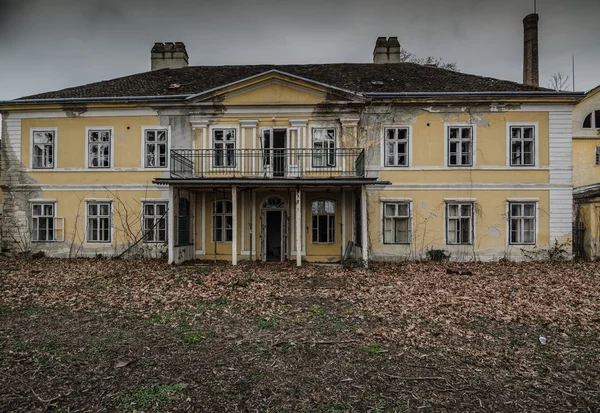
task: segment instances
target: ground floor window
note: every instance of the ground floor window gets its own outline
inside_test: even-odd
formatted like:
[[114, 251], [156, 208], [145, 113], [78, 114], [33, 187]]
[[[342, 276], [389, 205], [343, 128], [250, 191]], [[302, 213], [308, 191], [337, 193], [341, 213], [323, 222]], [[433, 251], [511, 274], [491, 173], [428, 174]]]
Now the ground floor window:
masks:
[[92, 242], [111, 243], [111, 231], [112, 219], [111, 202], [87, 202], [87, 242]]
[[143, 202], [143, 221], [142, 219], [143, 226], [144, 242], [153, 243], [163, 243], [167, 241], [167, 218], [166, 214], [167, 210], [167, 202]]
[[383, 205], [384, 215], [383, 224], [384, 244], [410, 244], [410, 204], [407, 202], [385, 202]]
[[312, 202], [312, 243], [335, 243], [335, 202], [330, 200], [317, 200]]
[[532, 202], [509, 202], [509, 209], [510, 235], [510, 244], [536, 244], [536, 203]]
[[473, 214], [474, 204], [471, 202], [466, 203], [454, 202], [448, 202], [446, 205], [447, 244], [473, 244]]
[[55, 207], [54, 203], [34, 203], [32, 206], [32, 241], [34, 242], [55, 241], [55, 230], [54, 226], [55, 222]]
[[233, 236], [233, 232], [232, 201], [228, 200], [218, 200], [213, 203], [213, 215], [212, 219], [213, 237], [213, 242], [232, 242]]

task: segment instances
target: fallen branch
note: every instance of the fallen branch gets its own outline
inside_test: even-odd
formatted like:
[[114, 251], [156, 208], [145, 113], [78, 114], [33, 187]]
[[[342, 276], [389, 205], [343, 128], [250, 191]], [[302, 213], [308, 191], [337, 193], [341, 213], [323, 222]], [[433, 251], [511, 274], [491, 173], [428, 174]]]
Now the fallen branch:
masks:
[[382, 374], [390, 378], [401, 380], [446, 380], [448, 379], [444, 377], [432, 376], [426, 377], [428, 376], [422, 377], [407, 377], [392, 375], [385, 373]]

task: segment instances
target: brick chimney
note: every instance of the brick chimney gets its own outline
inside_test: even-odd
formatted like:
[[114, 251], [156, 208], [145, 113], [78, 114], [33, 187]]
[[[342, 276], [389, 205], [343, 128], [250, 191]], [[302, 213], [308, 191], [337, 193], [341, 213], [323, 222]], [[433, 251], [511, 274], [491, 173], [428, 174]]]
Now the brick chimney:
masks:
[[188, 56], [184, 42], [166, 42], [164, 43], [155, 43], [151, 51], [151, 71], [167, 68], [172, 69], [180, 68], [188, 66]]
[[373, 63], [379, 64], [384, 63], [400, 63], [400, 44], [397, 37], [390, 37], [386, 39], [386, 37], [378, 37], [376, 43], [373, 53]]
[[527, 15], [523, 20], [524, 30], [524, 48], [523, 71], [523, 83], [532, 86], [539, 86], [538, 33], [538, 26], [539, 16], [535, 13]]

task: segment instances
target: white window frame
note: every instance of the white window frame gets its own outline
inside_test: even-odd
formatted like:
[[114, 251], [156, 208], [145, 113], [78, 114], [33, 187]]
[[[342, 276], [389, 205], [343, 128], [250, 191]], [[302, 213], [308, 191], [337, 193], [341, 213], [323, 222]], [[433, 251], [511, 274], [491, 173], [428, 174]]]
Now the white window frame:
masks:
[[[210, 147], [211, 151], [210, 160], [211, 169], [224, 170], [237, 170], [241, 165], [241, 156], [238, 161], [238, 150], [240, 150], [240, 134], [239, 127], [232, 125], [221, 125], [217, 126], [212, 126], [209, 128], [210, 134]], [[228, 166], [215, 165], [216, 148], [215, 147], [215, 131], [224, 131], [226, 130], [233, 130], [235, 135], [233, 140], [234, 146], [233, 150], [234, 152], [234, 165]]]
[[[85, 205], [85, 237], [86, 243], [91, 244], [111, 244], [113, 239], [113, 229], [114, 231], [113, 220], [114, 215], [113, 212], [113, 204], [112, 200], [100, 199], [95, 199], [91, 200], [86, 200]], [[91, 240], [89, 236], [89, 221], [90, 223], [89, 207], [92, 203], [98, 206], [106, 204], [110, 205], [109, 206], [109, 213], [108, 217], [109, 221], [109, 240]], [[101, 219], [105, 217], [104, 215], [95, 215], [96, 219]]]
[[[476, 222], [475, 212], [476, 202], [473, 200], [445, 200], [444, 214], [445, 220], [445, 240], [447, 245], [475, 245], [475, 220]], [[459, 221], [467, 217], [461, 215], [460, 211], [462, 205], [471, 205], [470, 226], [470, 230], [469, 234], [470, 238], [469, 242], [450, 242], [449, 235], [449, 226], [450, 219], [454, 219]], [[456, 217], [450, 217], [449, 212], [449, 207], [452, 205], [458, 205], [458, 209], [459, 215]], [[457, 231], [460, 236], [461, 232], [459, 228]]]
[[[337, 205], [337, 201], [330, 199], [315, 199], [310, 201], [311, 215], [311, 244], [336, 244], [336, 239]], [[327, 241], [323, 242], [315, 241], [314, 236], [315, 232], [314, 219], [315, 215], [316, 217], [323, 216], [327, 216]], [[314, 214], [312, 210], [313, 203], [322, 201], [327, 202], [332, 202], [334, 206], [334, 214], [326, 213]], [[319, 231], [318, 224], [319, 220], [317, 218], [317, 241], [319, 238]], [[330, 217], [333, 217], [333, 224], [331, 221]], [[333, 228], [333, 234], [331, 231]], [[330, 238], [331, 233], [332, 237]]]
[[[450, 122], [444, 123], [444, 165], [445, 167], [454, 169], [459, 168], [471, 169], [477, 165], [476, 159], [477, 147], [477, 129], [476, 124], [470, 123]], [[450, 137], [449, 128], [466, 128], [471, 128], [471, 165], [463, 164], [458, 164], [454, 165], [449, 163], [450, 149]]]
[[[115, 165], [114, 152], [114, 127], [109, 127], [95, 126], [93, 127], [86, 127], [85, 144], [85, 168], [95, 170], [109, 170], [114, 169]], [[98, 132], [105, 131], [109, 131], [110, 137], [110, 147], [109, 154], [110, 152], [109, 167], [94, 167], [90, 166], [89, 149], [90, 145], [89, 138], [91, 132], [95, 132], [98, 131]]]
[[[64, 241], [64, 218], [57, 216], [57, 204], [56, 200], [50, 199], [30, 199], [31, 211], [31, 242], [37, 243], [50, 242], [60, 242]], [[52, 223], [52, 239], [39, 240], [39, 223], [40, 217], [47, 220], [50, 219]], [[36, 206], [47, 206], [52, 205], [52, 215], [47, 215], [43, 214], [39, 215], [35, 215], [34, 212]], [[35, 222], [38, 221], [37, 232]], [[46, 224], [46, 230], [48, 230], [48, 226]]]
[[[511, 168], [531, 168], [539, 166], [539, 122], [506, 122], [506, 165]], [[515, 127], [520, 128], [532, 127], [534, 130], [534, 149], [533, 160], [534, 162], [531, 166], [530, 164], [524, 165], [512, 165], [512, 136], [511, 129]]]
[[[408, 125], [390, 125], [383, 127], [383, 135], [381, 147], [381, 165], [386, 169], [405, 169], [412, 166], [412, 127]], [[406, 158], [406, 165], [387, 165], [387, 141], [388, 130], [396, 130], [396, 132], [401, 129], [407, 130], [407, 136], [406, 143], [407, 147]], [[398, 142], [397, 138], [394, 142]]]
[[[596, 109], [587, 114], [583, 117], [583, 121], [581, 123], [581, 128], [584, 129], [600, 129], [600, 125], [596, 123], [596, 112], [600, 112], [600, 109]], [[586, 127], [585, 128], [584, 123], [588, 116], [590, 116], [590, 127]]]
[[[142, 156], [141, 163], [141, 167], [145, 169], [154, 170], [169, 170], [170, 161], [171, 143], [171, 126], [142, 126], [141, 141], [141, 152]], [[166, 131], [166, 165], [162, 166], [147, 166], [147, 146], [146, 137], [148, 131]], [[154, 144], [158, 146], [159, 144], [155, 142]]]
[[[382, 233], [382, 244], [387, 245], [410, 245], [412, 238], [412, 205], [411, 201], [407, 200], [381, 200]], [[405, 219], [408, 221], [407, 230], [407, 242], [390, 242], [386, 241], [386, 223], [389, 218], [393, 221], [397, 219]], [[398, 206], [403, 205], [407, 206], [408, 215], [403, 216], [397, 215], [397, 214], [391, 217], [387, 217], [386, 206], [388, 205], [396, 205], [396, 211], [398, 211]]]
[[[50, 170], [57, 169], [57, 165], [58, 139], [58, 128], [54, 127], [43, 128], [43, 127], [30, 128], [30, 169], [39, 170]], [[52, 132], [54, 135], [52, 147], [53, 147], [53, 162], [52, 167], [34, 167], [34, 135], [38, 132]]]
[[[338, 132], [337, 127], [333, 126], [320, 125], [310, 126], [310, 149], [309, 147], [311, 153], [309, 165], [311, 170], [319, 170], [325, 168], [336, 168], [338, 165], [338, 151], [337, 153], [338, 145]], [[332, 142], [334, 147], [326, 148], [321, 148], [320, 150], [324, 151], [327, 157], [326, 161], [326, 165], [315, 165], [315, 158], [317, 149], [315, 147], [315, 130], [332, 130], [334, 135], [332, 140], [318, 140], [321, 142]], [[334, 160], [333, 165], [330, 164], [329, 151], [333, 151], [334, 156]]]
[[[211, 217], [211, 225], [212, 239], [213, 243], [226, 244], [231, 244], [233, 239], [233, 231], [237, 230], [233, 226], [233, 204], [231, 199], [217, 199], [212, 202]], [[217, 230], [215, 225], [217, 216], [220, 216], [222, 219], [222, 226], [219, 231], [221, 232], [221, 239], [217, 241], [215, 235], [217, 234]], [[229, 217], [231, 218], [232, 228], [231, 240], [226, 240], [227, 236], [227, 219]], [[216, 211], [216, 204], [222, 201], [223, 205], [222, 212], [218, 213]], [[226, 206], [228, 203], [232, 205], [232, 212], [228, 214]]]
[[[142, 200], [142, 218], [141, 225], [143, 237], [143, 243], [152, 244], [163, 244], [168, 243], [169, 228], [168, 225], [168, 200]], [[165, 224], [164, 230], [165, 234], [164, 240], [156, 240], [156, 235], [157, 221], [164, 220]], [[156, 205], [164, 205], [165, 209], [165, 215], [160, 215], [156, 214]], [[146, 205], [153, 205], [154, 209], [154, 214], [150, 216], [146, 215]], [[154, 239], [148, 240], [146, 236], [146, 231], [150, 229], [154, 229]], [[153, 222], [152, 227], [146, 229], [146, 220], [151, 218]]]
[[[508, 246], [523, 245], [535, 245], [537, 244], [539, 228], [539, 198], [509, 198], [506, 202], [507, 231], [507, 237], [506, 241]], [[534, 204], [534, 242], [511, 242], [511, 226], [513, 217], [511, 215], [512, 212], [511, 209], [512, 204]]]

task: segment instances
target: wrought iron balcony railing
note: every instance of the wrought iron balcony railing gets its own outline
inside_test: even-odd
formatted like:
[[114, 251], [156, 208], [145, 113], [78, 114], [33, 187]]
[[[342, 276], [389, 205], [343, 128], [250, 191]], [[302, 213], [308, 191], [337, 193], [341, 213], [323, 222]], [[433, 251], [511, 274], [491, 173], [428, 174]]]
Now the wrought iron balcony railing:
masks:
[[330, 149], [173, 149], [170, 153], [170, 173], [172, 178], [313, 178], [364, 177], [364, 150], [360, 148], [332, 148]]

